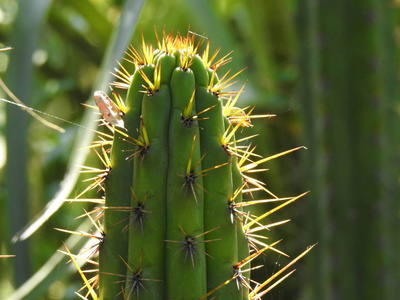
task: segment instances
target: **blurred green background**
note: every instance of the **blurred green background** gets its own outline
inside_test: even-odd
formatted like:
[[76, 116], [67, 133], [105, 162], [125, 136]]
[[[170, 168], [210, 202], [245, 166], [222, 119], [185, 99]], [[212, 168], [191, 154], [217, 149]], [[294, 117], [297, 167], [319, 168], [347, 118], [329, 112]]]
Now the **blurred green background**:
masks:
[[[163, 27], [186, 35], [188, 28], [209, 38], [213, 49], [221, 45], [221, 57], [233, 49], [233, 60], [220, 74], [229, 69], [235, 72], [246, 66], [236, 89], [248, 79], [245, 92], [241, 97], [241, 106], [256, 105], [256, 113], [275, 113], [276, 118], [253, 121], [258, 153], [267, 156], [301, 145], [308, 148], [265, 164], [270, 170], [261, 177], [276, 195], [286, 197], [310, 190], [310, 194], [270, 218], [268, 223], [290, 218], [290, 223], [269, 232], [272, 240], [284, 239], [280, 249], [294, 257], [311, 244], [318, 243], [317, 247], [296, 265], [297, 272], [263, 299], [398, 299], [400, 292], [400, 195], [399, 46], [400, 38], [399, 13], [400, 1], [372, 0], [221, 0], [217, 1], [195, 0], [154, 1], [90, 0], [53, 1], [49, 0], [0, 0], [0, 47], [13, 46], [13, 50], [0, 52], [0, 76], [17, 96], [29, 106], [88, 127], [94, 125], [92, 113], [82, 106], [83, 101], [93, 104], [91, 96], [94, 89], [108, 90], [106, 83], [113, 80], [110, 74], [129, 42], [139, 48], [142, 30], [147, 41], [155, 43], [154, 26], [161, 32]], [[82, 191], [76, 174], [75, 163], [87, 160], [85, 152], [76, 150], [92, 138], [89, 130], [53, 119], [48, 119], [66, 129], [64, 134], [48, 128], [17, 107], [0, 102], [0, 254], [16, 254], [16, 258], [0, 258], [0, 299], [77, 299], [73, 292], [81, 286], [80, 279], [65, 265], [66, 259], [54, 254], [68, 235], [55, 231], [55, 227], [73, 229], [81, 223], [73, 218], [82, 212], [81, 206], [65, 204], [36, 232], [25, 241], [12, 244], [11, 238], [44, 209], [47, 203], [62, 191], [70, 198]], [[291, 260], [269, 253], [258, 262], [267, 266], [258, 276], [271, 275]], [[12, 293], [44, 265], [49, 267], [40, 271], [43, 277], [24, 285], [25, 292]], [[2, 91], [0, 97], [10, 99]], [[47, 263], [51, 256], [54, 264]]]

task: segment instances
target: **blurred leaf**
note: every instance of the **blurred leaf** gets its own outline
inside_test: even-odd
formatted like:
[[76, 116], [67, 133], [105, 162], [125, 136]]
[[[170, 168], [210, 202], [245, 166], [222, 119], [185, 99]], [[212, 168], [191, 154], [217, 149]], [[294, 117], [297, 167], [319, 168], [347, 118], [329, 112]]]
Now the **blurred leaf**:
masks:
[[[14, 49], [10, 56], [10, 65], [7, 80], [8, 86], [16, 95], [20, 99], [27, 105], [31, 102], [32, 86], [32, 56], [37, 47], [41, 29], [52, 0], [39, 0], [34, 2], [27, 0], [19, 0], [19, 12], [12, 32], [11, 43]], [[26, 170], [28, 158], [27, 143], [27, 129], [28, 117], [26, 113], [15, 107], [7, 106], [8, 111], [7, 122], [7, 178], [9, 213], [11, 224], [11, 231], [15, 232], [23, 226], [27, 221], [27, 210], [22, 208], [28, 207], [29, 193]], [[22, 284], [30, 274], [30, 264], [27, 243], [21, 243], [13, 247], [13, 253], [18, 256], [15, 260], [15, 276], [17, 285]]]

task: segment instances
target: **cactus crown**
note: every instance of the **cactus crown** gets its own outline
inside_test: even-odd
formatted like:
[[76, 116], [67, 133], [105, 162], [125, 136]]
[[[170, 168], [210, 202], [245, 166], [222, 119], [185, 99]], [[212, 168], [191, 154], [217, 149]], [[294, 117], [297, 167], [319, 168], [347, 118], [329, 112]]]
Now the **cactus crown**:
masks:
[[[235, 134], [242, 128], [251, 127], [251, 118], [268, 117], [272, 115], [252, 116], [250, 108], [237, 108], [236, 103], [245, 86], [238, 91], [227, 91], [240, 71], [231, 76], [229, 71], [219, 79], [216, 71], [231, 60], [228, 54], [217, 60], [220, 48], [210, 55], [210, 40], [206, 43], [204, 52], [199, 56], [199, 49], [205, 38], [196, 41], [196, 34], [190, 32], [185, 36], [164, 33], [161, 39], [157, 34], [157, 50], [143, 40], [141, 54], [131, 46], [127, 52], [128, 60], [134, 67], [133, 75], [120, 63], [120, 71], [116, 69], [114, 87], [128, 90], [125, 102], [113, 91], [115, 103], [103, 92], [96, 92], [95, 99], [103, 118], [102, 122], [109, 128], [113, 136], [103, 135], [100, 142], [96, 142], [93, 148], [105, 167], [93, 178], [93, 182], [79, 196], [96, 187], [104, 192], [106, 198], [97, 202], [102, 205], [101, 214], [92, 220], [98, 234], [86, 234], [96, 240], [90, 251], [85, 250], [71, 259], [83, 258], [99, 267], [99, 272], [94, 279], [89, 280], [83, 275], [88, 292], [86, 297], [106, 299], [210, 299], [258, 299], [275, 285], [270, 282], [281, 274], [286, 268], [261, 284], [250, 281], [250, 262], [267, 250], [282, 252], [274, 247], [278, 242], [269, 245], [258, 232], [269, 228], [261, 222], [266, 216], [301, 197], [279, 198], [270, 192], [263, 183], [252, 177], [251, 173], [264, 171], [257, 168], [263, 162], [298, 149], [293, 149], [268, 158], [260, 158], [248, 141], [252, 136], [236, 140]], [[281, 205], [258, 217], [245, 211], [248, 206], [281, 200]], [[252, 200], [253, 191], [264, 191], [270, 199]], [[92, 255], [98, 252], [100, 260], [93, 262]], [[94, 288], [99, 282], [99, 292]], [[84, 213], [91, 219], [92, 213]]]

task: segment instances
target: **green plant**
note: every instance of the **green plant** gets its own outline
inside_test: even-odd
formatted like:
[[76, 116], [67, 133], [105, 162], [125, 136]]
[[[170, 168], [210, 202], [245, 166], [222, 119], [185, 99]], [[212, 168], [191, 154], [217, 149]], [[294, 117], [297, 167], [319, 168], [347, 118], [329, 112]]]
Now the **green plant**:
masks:
[[[255, 233], [279, 224], [262, 225], [263, 218], [301, 197], [279, 198], [269, 191], [262, 182], [249, 176], [262, 163], [297, 149], [293, 149], [264, 159], [254, 153], [255, 148], [248, 142], [253, 136], [235, 139], [237, 131], [251, 127], [251, 118], [268, 116], [251, 116], [252, 109], [234, 107], [244, 87], [232, 93], [226, 90], [239, 72], [231, 76], [227, 73], [219, 80], [216, 70], [231, 60], [227, 55], [216, 61], [218, 50], [211, 56], [208, 42], [201, 57], [198, 53], [204, 38], [195, 43], [196, 34], [172, 36], [164, 33], [155, 50], [143, 41], [142, 56], [131, 47], [128, 54], [134, 67], [133, 75], [122, 66], [115, 76], [120, 80], [113, 85], [127, 90], [126, 101], [114, 92], [115, 104], [104, 93], [96, 92], [95, 99], [106, 124], [113, 134], [112, 140], [105, 134], [92, 146], [105, 166], [104, 170], [86, 169], [98, 173], [91, 184], [80, 195], [91, 189], [100, 188], [105, 192], [105, 200], [98, 199], [98, 203], [103, 204], [102, 214], [93, 220], [93, 212], [86, 214], [96, 226], [96, 233], [86, 235], [94, 239], [92, 245], [75, 256], [67, 252], [75, 263], [78, 257], [99, 266], [99, 275], [90, 280], [81, 272], [92, 298], [98, 298], [93, 286], [99, 283], [99, 299], [194, 299], [216, 298], [221, 299], [258, 299], [291, 273], [271, 285], [273, 280], [309, 250], [305, 252], [262, 284], [253, 284], [250, 280], [250, 261], [268, 249], [282, 253], [271, 244], [266, 244], [263, 236]], [[281, 205], [258, 217], [247, 212], [245, 208], [252, 205], [282, 200]], [[265, 191], [272, 198], [259, 200], [251, 199], [253, 191]], [[90, 260], [98, 251], [99, 263]]]
[[[304, 299], [396, 299], [400, 293], [400, 261], [397, 254], [400, 250], [399, 233], [400, 187], [399, 182], [400, 166], [398, 162], [400, 158], [399, 77], [399, 48], [398, 39], [399, 9], [398, 4], [390, 6], [385, 2], [368, 1], [360, 3], [351, 3], [347, 1], [331, 1], [318, 3], [314, 1], [302, 1], [299, 7], [298, 33], [301, 37], [299, 57], [299, 102], [302, 106], [304, 137], [313, 147], [305, 155], [304, 167], [306, 183], [313, 191], [306, 209], [315, 218], [307, 219], [306, 230], [309, 237], [320, 242], [317, 251], [307, 263], [314, 280], [306, 280], [303, 287]], [[371, 246], [365, 247], [364, 241], [371, 241]], [[339, 26], [337, 18], [343, 18]]]

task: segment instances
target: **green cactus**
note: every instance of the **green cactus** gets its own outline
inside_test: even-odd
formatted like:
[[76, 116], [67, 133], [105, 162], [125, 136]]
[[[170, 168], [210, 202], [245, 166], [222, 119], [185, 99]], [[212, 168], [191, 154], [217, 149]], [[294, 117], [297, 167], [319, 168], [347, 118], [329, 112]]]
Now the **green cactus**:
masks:
[[[269, 158], [261, 159], [253, 153], [255, 148], [238, 146], [252, 137], [236, 140], [235, 134], [239, 128], [251, 127], [251, 110], [244, 110], [234, 107], [242, 91], [226, 92], [225, 88], [231, 85], [232, 80], [239, 72], [232, 76], [227, 74], [219, 79], [215, 71], [231, 59], [226, 56], [215, 62], [218, 50], [210, 56], [208, 42], [202, 55], [197, 54], [204, 38], [195, 43], [196, 34], [172, 36], [164, 33], [155, 51], [143, 42], [142, 57], [135, 49], [130, 48], [129, 55], [135, 70], [132, 75], [122, 66], [116, 75], [120, 80], [113, 85], [128, 90], [125, 103], [115, 93], [116, 105], [103, 93], [97, 92], [95, 98], [107, 126], [114, 134], [113, 142], [106, 140], [95, 144], [101, 146], [102, 151], [96, 150], [105, 167], [86, 190], [99, 187], [105, 191], [105, 202], [103, 210], [103, 225], [93, 220], [99, 232], [91, 252], [99, 252], [99, 276], [90, 281], [85, 280], [85, 284], [93, 298], [108, 299], [258, 299], [270, 289], [264, 287], [283, 272], [285, 268], [259, 286], [250, 283], [250, 261], [268, 249], [278, 251], [273, 247], [276, 243], [269, 245], [253, 232], [269, 229], [259, 222], [269, 214], [301, 197], [251, 200], [253, 191], [268, 191], [262, 183], [249, 176], [248, 172], [255, 172], [259, 164], [294, 150], [290, 150]], [[280, 206], [259, 217], [244, 212], [242, 207], [270, 201], [284, 201]], [[93, 287], [99, 282], [99, 297]], [[82, 258], [86, 250], [76, 257]], [[308, 250], [290, 263], [303, 256]]]
[[[306, 280], [307, 284], [302, 287], [305, 299], [398, 299], [400, 292], [400, 261], [397, 255], [400, 251], [399, 228], [400, 190], [399, 181], [400, 167], [398, 163], [400, 140], [398, 52], [398, 16], [399, 10], [389, 5], [387, 1], [320, 1], [308, 0], [299, 2], [299, 11], [300, 61], [299, 101], [302, 105], [304, 137], [314, 147], [305, 157], [306, 180], [313, 191], [306, 210], [316, 218], [307, 219], [307, 235], [319, 241], [319, 247], [308, 263], [314, 280]], [[371, 246], [365, 247], [365, 241], [370, 241]]]

